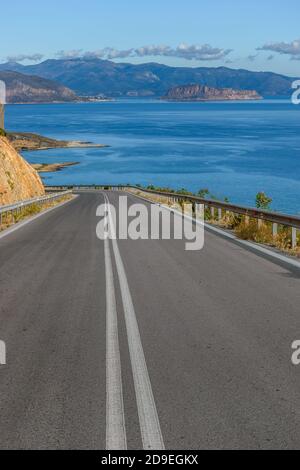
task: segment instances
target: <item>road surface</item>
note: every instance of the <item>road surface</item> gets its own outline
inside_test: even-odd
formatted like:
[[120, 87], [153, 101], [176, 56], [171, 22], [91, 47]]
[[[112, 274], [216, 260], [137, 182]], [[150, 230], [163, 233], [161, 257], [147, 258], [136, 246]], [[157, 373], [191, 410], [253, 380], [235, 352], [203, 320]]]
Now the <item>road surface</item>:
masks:
[[[0, 449], [142, 449], [288, 449], [300, 447], [300, 368], [291, 364], [291, 343], [300, 338], [300, 304], [299, 271], [266, 258], [214, 233], [206, 232], [204, 249], [198, 252], [185, 252], [183, 241], [137, 240], [100, 241], [96, 235], [96, 208], [107, 199], [117, 207], [120, 193], [114, 192], [82, 194], [72, 202], [56, 209], [0, 240], [0, 339], [6, 342], [8, 363], [0, 367]], [[142, 202], [131, 195], [130, 202]]]

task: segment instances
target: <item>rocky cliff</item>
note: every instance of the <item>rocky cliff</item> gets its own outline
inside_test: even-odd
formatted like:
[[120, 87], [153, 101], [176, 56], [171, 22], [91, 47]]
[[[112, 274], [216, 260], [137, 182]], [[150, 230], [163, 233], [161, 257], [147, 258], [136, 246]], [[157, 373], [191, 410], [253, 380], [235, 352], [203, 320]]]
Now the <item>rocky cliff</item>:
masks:
[[0, 137], [0, 205], [4, 205], [44, 195], [44, 187], [38, 174], [16, 151], [5, 137]]
[[167, 94], [163, 99], [173, 101], [205, 101], [234, 100], [257, 100], [262, 98], [256, 91], [250, 90], [240, 90], [229, 88], [213, 88], [206, 86], [196, 84], [194, 85], [178, 86], [170, 89]]

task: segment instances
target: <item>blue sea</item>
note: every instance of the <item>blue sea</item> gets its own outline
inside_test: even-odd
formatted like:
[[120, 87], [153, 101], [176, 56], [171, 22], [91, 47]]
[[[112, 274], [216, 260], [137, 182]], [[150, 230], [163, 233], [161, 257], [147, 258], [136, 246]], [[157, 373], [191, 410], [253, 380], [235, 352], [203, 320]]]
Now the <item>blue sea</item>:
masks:
[[43, 163], [76, 161], [81, 164], [53, 174], [44, 174], [43, 178], [47, 184], [114, 184], [125, 183], [171, 187], [175, 189], [185, 188], [194, 192], [206, 187], [216, 198], [228, 197], [232, 203], [254, 206], [256, 192], [263, 191], [273, 199], [272, 209], [300, 215], [300, 108], [287, 100], [266, 100], [258, 102], [170, 103], [151, 100], [121, 100], [109, 102], [80, 104], [7, 105], [6, 126], [10, 130], [33, 132], [59, 139], [81, 140], [107, 144], [109, 148], [63, 149], [23, 153], [27, 161]]

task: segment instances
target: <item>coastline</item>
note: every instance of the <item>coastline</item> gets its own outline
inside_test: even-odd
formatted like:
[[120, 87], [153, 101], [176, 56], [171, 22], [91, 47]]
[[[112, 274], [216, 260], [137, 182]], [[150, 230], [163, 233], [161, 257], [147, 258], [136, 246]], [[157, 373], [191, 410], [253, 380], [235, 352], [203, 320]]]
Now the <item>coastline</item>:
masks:
[[7, 132], [6, 136], [13, 146], [17, 151], [32, 151], [49, 150], [55, 148], [59, 149], [66, 148], [106, 148], [110, 146], [103, 144], [97, 144], [92, 142], [78, 141], [71, 141], [59, 140], [42, 136], [38, 134], [22, 132]]
[[24, 151], [36, 151], [49, 150], [55, 148], [59, 149], [66, 148], [108, 148], [109, 146], [110, 145], [100, 144], [95, 144], [91, 142], [75, 141], [70, 141], [65, 144], [60, 145], [50, 146], [44, 146], [33, 148], [23, 148], [19, 150]]
[[77, 165], [80, 163], [78, 162], [66, 162], [64, 163], [30, 163], [31, 166], [39, 173], [52, 173], [56, 172], [61, 171], [66, 168]]
[[209, 98], [176, 98], [160, 97], [161, 101], [167, 102], [182, 103], [186, 103], [191, 102], [189, 103], [201, 102], [205, 103], [214, 102], [222, 102], [220, 103], [225, 102], [223, 103], [230, 102], [245, 102], [262, 101], [266, 98], [262, 97], [248, 98], [239, 97], [241, 98], [221, 98], [217, 99]]

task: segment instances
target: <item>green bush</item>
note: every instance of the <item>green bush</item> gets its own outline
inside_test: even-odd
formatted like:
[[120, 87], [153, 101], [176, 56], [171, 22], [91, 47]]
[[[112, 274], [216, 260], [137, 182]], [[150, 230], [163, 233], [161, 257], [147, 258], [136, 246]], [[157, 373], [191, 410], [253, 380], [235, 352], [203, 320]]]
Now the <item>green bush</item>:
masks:
[[259, 192], [256, 196], [256, 207], [259, 209], [267, 210], [270, 209], [270, 206], [272, 202], [272, 198], [268, 197], [264, 192]]
[[209, 195], [209, 190], [207, 189], [201, 189], [197, 192], [199, 193], [197, 194], [199, 197], [204, 199], [205, 198]]

